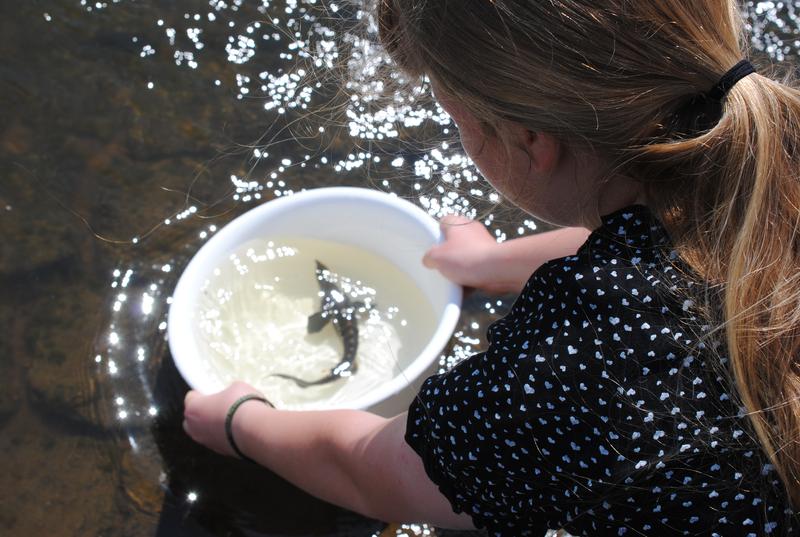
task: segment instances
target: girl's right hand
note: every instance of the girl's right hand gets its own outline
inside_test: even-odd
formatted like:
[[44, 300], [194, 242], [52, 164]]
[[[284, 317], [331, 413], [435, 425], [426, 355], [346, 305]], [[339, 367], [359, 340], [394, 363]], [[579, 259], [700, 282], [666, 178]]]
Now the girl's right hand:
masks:
[[450, 215], [444, 217], [440, 223], [444, 238], [443, 242], [430, 248], [423, 257], [424, 266], [437, 270], [450, 280], [465, 287], [471, 287], [490, 292], [497, 292], [496, 285], [492, 280], [492, 274], [497, 270], [496, 263], [498, 243], [481, 223], [462, 216]]
[[[195, 441], [223, 455], [236, 456], [227, 438], [225, 427], [226, 416], [232, 404], [243, 395], [253, 394], [262, 395], [259, 391], [244, 382], [236, 381], [223, 390], [214, 394], [204, 395], [192, 389], [185, 395], [183, 429]], [[237, 437], [236, 432], [239, 413], [244, 413], [246, 405], [263, 405], [263, 403], [254, 400], [245, 402], [236, 413], [234, 423], [234, 437]]]

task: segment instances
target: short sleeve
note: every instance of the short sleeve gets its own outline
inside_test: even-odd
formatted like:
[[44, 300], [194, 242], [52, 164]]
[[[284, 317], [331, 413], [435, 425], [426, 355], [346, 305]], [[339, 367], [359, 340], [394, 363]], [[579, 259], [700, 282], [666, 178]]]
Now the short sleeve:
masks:
[[579, 290], [586, 286], [570, 285], [563, 270], [569, 263], [545, 265], [531, 279], [508, 315], [490, 327], [488, 351], [468, 358], [449, 372], [426, 379], [408, 414], [406, 440], [422, 459], [428, 474], [451, 503], [455, 511], [469, 513], [477, 526], [489, 528], [498, 535], [543, 535], [547, 528], [558, 528], [575, 513], [580, 513], [588, 482], [596, 478], [602, 453], [597, 451], [609, 410], [602, 408], [596, 394], [605, 387], [595, 381], [602, 376], [603, 364], [590, 361], [596, 351], [588, 310], [589, 306]]
[[491, 464], [501, 472], [497, 474], [484, 466], [497, 455], [491, 444], [499, 442], [508, 447], [515, 443], [514, 437], [524, 434], [519, 430], [510, 435], [508, 418], [515, 421], [513, 414], [504, 409], [502, 417], [490, 415], [497, 406], [492, 401], [504, 396], [514, 400], [513, 390], [500, 391], [485, 381], [485, 374], [494, 368], [485, 353], [474, 356], [458, 365], [451, 372], [429, 378], [424, 384], [418, 397], [409, 410], [405, 441], [421, 456], [427, 474], [450, 502], [455, 512], [465, 512], [470, 515], [477, 528], [494, 528], [501, 520], [508, 519], [512, 514], [501, 499], [507, 492], [501, 488], [503, 460], [492, 460]]

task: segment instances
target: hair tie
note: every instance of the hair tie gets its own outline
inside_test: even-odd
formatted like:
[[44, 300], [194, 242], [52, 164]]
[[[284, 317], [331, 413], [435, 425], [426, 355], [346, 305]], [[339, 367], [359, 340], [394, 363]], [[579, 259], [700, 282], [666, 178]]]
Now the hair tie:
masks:
[[724, 98], [732, 87], [741, 79], [751, 74], [756, 72], [755, 67], [747, 60], [741, 60], [722, 76], [720, 80], [706, 95], [715, 100], [720, 101]]
[[251, 400], [256, 400], [264, 403], [269, 406], [274, 408], [274, 405], [265, 398], [257, 394], [249, 394], [241, 397], [234, 402], [230, 407], [227, 413], [225, 421], [225, 433], [230, 446], [237, 455], [242, 459], [255, 464], [255, 461], [244, 454], [238, 447], [234, 440], [232, 426], [233, 417], [237, 409], [244, 403]]

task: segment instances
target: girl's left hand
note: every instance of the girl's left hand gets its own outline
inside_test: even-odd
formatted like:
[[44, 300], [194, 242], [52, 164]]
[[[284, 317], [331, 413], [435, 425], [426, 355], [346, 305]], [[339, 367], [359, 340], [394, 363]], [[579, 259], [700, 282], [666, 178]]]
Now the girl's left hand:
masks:
[[[185, 398], [185, 403], [183, 427], [186, 433], [194, 440], [220, 454], [231, 456], [236, 456], [227, 439], [225, 431], [225, 420], [229, 409], [234, 402], [241, 397], [248, 394], [261, 394], [258, 390], [243, 382], [237, 381], [221, 391], [210, 395], [204, 395], [194, 390], [189, 391]], [[262, 401], [246, 401], [239, 409], [237, 413], [242, 411], [244, 406], [254, 404], [263, 405]], [[234, 439], [236, 436], [236, 416], [234, 416]]]
[[492, 293], [497, 285], [496, 279], [502, 268], [495, 258], [499, 248], [498, 244], [483, 224], [462, 216], [448, 215], [441, 219], [440, 225], [445, 241], [432, 247], [425, 253], [422, 262], [425, 267], [437, 270], [448, 279], [462, 286], [476, 288]]

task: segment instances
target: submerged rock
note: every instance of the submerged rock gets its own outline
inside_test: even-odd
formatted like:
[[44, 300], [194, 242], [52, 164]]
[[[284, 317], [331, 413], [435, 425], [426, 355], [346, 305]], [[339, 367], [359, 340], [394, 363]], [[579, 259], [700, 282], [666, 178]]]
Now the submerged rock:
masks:
[[91, 342], [94, 337], [98, 306], [103, 302], [98, 293], [78, 284], [64, 283], [57, 285], [53, 282], [54, 289], [31, 304], [27, 312], [24, 328], [24, 344], [25, 356], [20, 358], [25, 365], [28, 395], [31, 407], [41, 419], [66, 434], [98, 436], [107, 429], [108, 424], [100, 421], [96, 409], [96, 403], [99, 395], [97, 383], [92, 372], [94, 364], [91, 360]]

